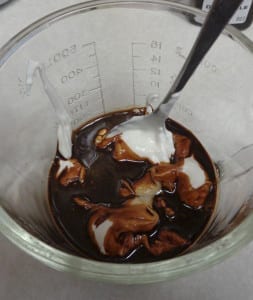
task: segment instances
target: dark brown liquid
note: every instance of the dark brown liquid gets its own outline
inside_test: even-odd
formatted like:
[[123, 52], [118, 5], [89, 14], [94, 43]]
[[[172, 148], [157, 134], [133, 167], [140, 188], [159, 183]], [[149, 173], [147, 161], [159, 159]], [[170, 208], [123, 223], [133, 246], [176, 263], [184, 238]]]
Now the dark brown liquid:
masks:
[[[208, 155], [203, 147], [193, 134], [177, 123], [169, 119], [166, 122], [166, 128], [172, 132], [186, 137], [192, 141], [190, 151], [206, 172], [212, 184], [204, 203], [201, 207], [195, 208], [186, 204], [181, 201], [176, 188], [172, 192], [162, 188], [153, 200], [153, 208], [159, 216], [159, 223], [147, 234], [150, 244], [154, 244], [161, 230], [174, 232], [188, 242], [159, 255], [154, 255], [144, 246], [140, 245], [123, 256], [110, 256], [102, 254], [93, 242], [88, 232], [88, 222], [94, 211], [85, 209], [72, 200], [76, 197], [80, 197], [109, 208], [121, 208], [127, 199], [119, 195], [120, 181], [123, 179], [129, 182], [135, 182], [143, 177], [152, 165], [148, 160], [138, 161], [118, 161], [113, 158], [111, 153], [113, 144], [105, 149], [97, 149], [93, 142], [99, 130], [105, 128], [110, 129], [137, 114], [134, 110], [111, 113], [86, 124], [73, 134], [73, 157], [86, 166], [86, 175], [84, 183], [76, 182], [66, 187], [60, 184], [55, 176], [58, 166], [57, 160], [62, 156], [57, 152], [55, 160], [50, 171], [49, 182], [49, 202], [52, 215], [57, 226], [69, 242], [77, 248], [82, 255], [99, 261], [139, 263], [155, 261], [170, 258], [183, 252], [201, 235], [212, 215], [215, 205], [217, 191], [215, 170]], [[156, 204], [159, 197], [167, 207], [174, 212], [173, 216], [168, 216], [163, 208]]]

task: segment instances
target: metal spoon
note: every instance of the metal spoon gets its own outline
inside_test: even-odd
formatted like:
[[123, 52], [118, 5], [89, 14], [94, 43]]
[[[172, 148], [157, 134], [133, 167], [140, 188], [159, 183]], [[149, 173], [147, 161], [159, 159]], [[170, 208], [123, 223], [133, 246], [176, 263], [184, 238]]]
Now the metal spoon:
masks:
[[242, 2], [242, 0], [215, 0], [207, 16], [200, 32], [183, 66], [174, 83], [166, 96], [154, 112], [146, 116], [142, 117], [133, 118], [126, 122], [122, 123], [111, 130], [110, 136], [124, 132], [127, 130], [133, 130], [137, 128], [143, 129], [145, 131], [152, 128], [152, 131], [160, 129], [164, 126], [164, 122], [168, 117], [169, 112], [177, 100], [180, 93], [204, 57], [216, 40]]

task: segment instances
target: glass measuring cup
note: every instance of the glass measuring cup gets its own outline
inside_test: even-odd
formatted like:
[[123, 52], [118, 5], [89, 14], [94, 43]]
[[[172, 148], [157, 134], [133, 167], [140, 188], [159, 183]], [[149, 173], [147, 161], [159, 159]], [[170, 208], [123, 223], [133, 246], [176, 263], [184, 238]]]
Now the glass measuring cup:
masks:
[[229, 27], [207, 56], [187, 87], [172, 112], [171, 117], [192, 131], [201, 141], [218, 167], [220, 174], [220, 197], [216, 213], [207, 233], [190, 252], [179, 257], [155, 263], [128, 265], [102, 263], [79, 257], [73, 248], [67, 245], [54, 226], [47, 209], [47, 178], [51, 162], [55, 155], [57, 123], [53, 109], [38, 78], [34, 80], [33, 88], [28, 95], [25, 85], [27, 66], [30, 59], [41, 62], [45, 65], [48, 77], [55, 87], [71, 117], [73, 129], [97, 115], [114, 110], [145, 105], [147, 96], [157, 93], [162, 100], [179, 70], [200, 28], [191, 22], [192, 18], [202, 13], [194, 9], [167, 1], [138, 1], [129, 3], [125, 1], [94, 1], [73, 6], [47, 16], [30, 26], [11, 40], [0, 52], [0, 137], [1, 141], [0, 152], [0, 229], [11, 240], [30, 254], [56, 269], [70, 271], [85, 277], [123, 283], [148, 283], [178, 277], [216, 262], [252, 240], [252, 209], [251, 162], [253, 157], [251, 136], [253, 92], [251, 86], [251, 77], [253, 72], [252, 55], [252, 43], [236, 30]]

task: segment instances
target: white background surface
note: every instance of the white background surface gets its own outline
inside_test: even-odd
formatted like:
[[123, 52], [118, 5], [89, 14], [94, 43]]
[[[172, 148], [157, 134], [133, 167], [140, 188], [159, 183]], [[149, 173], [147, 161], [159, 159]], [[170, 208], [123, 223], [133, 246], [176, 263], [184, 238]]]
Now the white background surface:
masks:
[[[252, 243], [239, 253], [222, 263], [206, 271], [192, 274], [190, 276], [170, 282], [144, 286], [126, 286], [98, 283], [77, 278], [72, 275], [55, 271], [43, 265], [26, 254], [13, 245], [4, 237], [0, 234], [0, 299], [11, 300], [15, 299], [26, 300], [34, 299], [38, 300], [59, 299], [64, 300], [70, 299], [74, 300], [77, 299], [94, 300], [98, 299], [123, 300], [129, 299], [133, 300], [142, 299], [148, 300], [155, 299], [161, 300], [165, 299], [176, 300], [194, 300], [198, 299], [205, 300], [214, 300], [218, 299], [227, 300], [253, 300], [253, 245]], [[0, 47], [4, 43], [21, 29], [40, 17], [52, 11], [81, 1], [75, 0], [13, 0], [10, 4], [0, 7]], [[253, 39], [253, 26], [244, 33]]]

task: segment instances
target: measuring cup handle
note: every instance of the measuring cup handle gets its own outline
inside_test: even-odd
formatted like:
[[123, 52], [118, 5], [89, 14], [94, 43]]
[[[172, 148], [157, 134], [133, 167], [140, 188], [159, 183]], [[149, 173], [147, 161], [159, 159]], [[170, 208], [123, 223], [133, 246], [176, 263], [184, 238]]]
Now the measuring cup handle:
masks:
[[253, 151], [253, 143], [248, 145], [241, 148], [235, 153], [231, 156], [226, 159], [217, 162], [216, 164], [218, 168], [220, 175], [221, 182], [222, 181], [231, 181], [235, 179], [239, 178], [247, 174], [252, 171], [253, 171], [253, 163], [251, 157], [252, 159]]

